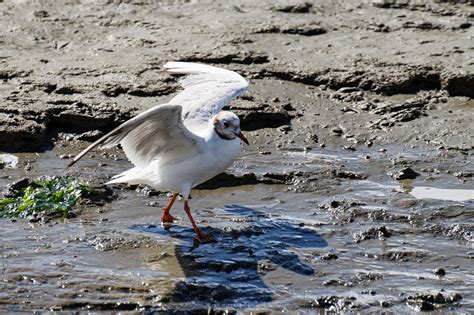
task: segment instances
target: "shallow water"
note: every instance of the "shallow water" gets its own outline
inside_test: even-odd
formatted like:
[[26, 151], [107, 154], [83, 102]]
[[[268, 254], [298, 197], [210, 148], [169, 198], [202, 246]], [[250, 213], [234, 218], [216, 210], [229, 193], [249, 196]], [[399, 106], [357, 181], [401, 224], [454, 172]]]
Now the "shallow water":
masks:
[[419, 199], [434, 199], [456, 201], [466, 201], [474, 199], [474, 190], [466, 189], [443, 189], [431, 187], [418, 187], [414, 187], [409, 193]]
[[[474, 284], [472, 269], [472, 230], [473, 224], [472, 179], [462, 181], [442, 169], [459, 170], [471, 164], [470, 156], [447, 157], [438, 151], [421, 151], [400, 147], [387, 147], [383, 153], [376, 148], [352, 152], [331, 148], [302, 152], [290, 148], [267, 155], [245, 154], [230, 171], [236, 174], [251, 171], [258, 175], [267, 172], [284, 173], [297, 171], [317, 174], [309, 181], [297, 180], [291, 185], [252, 185], [193, 191], [191, 205], [199, 225], [214, 238], [215, 242], [199, 245], [193, 240], [193, 233], [179, 201], [172, 212], [180, 220], [167, 228], [159, 224], [160, 208], [168, 202], [166, 195], [148, 196], [139, 191], [115, 188], [117, 199], [102, 206], [83, 207], [76, 218], [43, 224], [4, 220], [0, 221], [1, 256], [0, 309], [5, 311], [56, 310], [182, 310], [235, 309], [251, 311], [280, 310], [365, 310], [380, 311], [381, 302], [392, 312], [412, 311], [408, 295], [441, 293], [445, 298], [461, 293], [462, 301], [434, 305], [446, 310], [474, 311], [474, 300], [470, 289]], [[60, 148], [40, 154], [20, 154], [20, 164], [29, 161], [28, 169], [4, 170], [0, 179], [2, 186], [23, 177], [69, 173], [88, 179], [95, 177], [101, 182], [130, 166], [121, 153], [112, 151], [117, 160], [98, 154], [81, 162], [78, 167], [65, 170], [66, 161], [56, 156], [67, 152]], [[412, 180], [397, 181], [387, 174], [402, 159], [422, 175]], [[364, 173], [365, 179], [338, 178], [327, 174], [333, 169]], [[443, 268], [446, 274], [442, 276], [434, 274], [436, 268]]]

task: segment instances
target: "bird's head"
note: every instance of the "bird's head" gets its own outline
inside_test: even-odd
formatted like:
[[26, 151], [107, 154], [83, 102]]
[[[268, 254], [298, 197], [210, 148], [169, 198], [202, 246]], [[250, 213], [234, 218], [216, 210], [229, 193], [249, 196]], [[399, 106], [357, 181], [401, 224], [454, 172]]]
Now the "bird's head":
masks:
[[246, 143], [248, 145], [249, 143], [245, 136], [242, 133], [240, 127], [240, 121], [238, 117], [234, 113], [227, 111], [222, 111], [214, 116], [213, 123], [215, 132], [219, 135], [220, 138], [227, 140], [232, 140], [238, 138], [236, 137], [240, 138], [242, 142]]

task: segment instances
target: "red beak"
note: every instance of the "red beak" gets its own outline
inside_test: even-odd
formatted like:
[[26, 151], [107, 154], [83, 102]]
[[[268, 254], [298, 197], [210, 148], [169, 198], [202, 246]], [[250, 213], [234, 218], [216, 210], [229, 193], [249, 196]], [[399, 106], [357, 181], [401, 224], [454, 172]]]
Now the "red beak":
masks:
[[243, 134], [241, 131], [237, 136], [241, 139], [241, 141], [248, 145], [249, 145], [249, 141], [247, 139]]

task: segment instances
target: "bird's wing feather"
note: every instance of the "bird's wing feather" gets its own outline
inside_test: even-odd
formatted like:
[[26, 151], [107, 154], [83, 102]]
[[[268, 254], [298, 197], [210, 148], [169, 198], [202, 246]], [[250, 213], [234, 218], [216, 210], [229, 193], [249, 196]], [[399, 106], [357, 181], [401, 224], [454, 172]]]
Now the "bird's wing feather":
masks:
[[151, 161], [155, 159], [167, 160], [175, 158], [186, 153], [192, 153], [202, 148], [203, 139], [195, 133], [209, 126], [209, 119], [216, 114], [233, 99], [247, 90], [248, 82], [236, 72], [202, 64], [182, 62], [167, 62], [164, 66], [169, 72], [189, 75], [179, 80], [184, 90], [173, 98], [168, 104], [157, 106], [131, 119], [110, 132], [92, 144], [73, 159], [69, 166], [73, 165], [88, 152], [99, 145], [110, 147], [120, 143], [129, 159], [137, 166], [147, 165]]
[[208, 124], [209, 119], [216, 114], [233, 99], [245, 92], [248, 88], [248, 82], [241, 76], [235, 72], [212, 66], [194, 63], [182, 62], [167, 62], [164, 66], [169, 72], [189, 75], [179, 81], [184, 90], [173, 98], [169, 103], [172, 104], [179, 104], [183, 106], [183, 119], [192, 125], [189, 121], [193, 119], [195, 124]]
[[176, 159], [184, 155], [198, 152], [201, 148], [203, 139], [199, 137], [190, 131], [183, 125], [182, 116], [182, 106], [165, 104], [156, 106], [127, 121], [104, 136], [92, 144], [78, 155], [74, 159], [69, 165], [70, 167], [92, 149], [99, 145], [106, 148], [121, 144], [125, 153], [132, 163], [137, 166], [147, 166], [151, 161], [159, 159], [163, 161], [170, 159]]

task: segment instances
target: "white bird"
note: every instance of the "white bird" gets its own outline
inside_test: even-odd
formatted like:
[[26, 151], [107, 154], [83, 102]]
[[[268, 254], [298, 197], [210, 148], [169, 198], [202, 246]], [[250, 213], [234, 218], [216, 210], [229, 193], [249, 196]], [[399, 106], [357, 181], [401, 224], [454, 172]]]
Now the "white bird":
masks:
[[200, 231], [191, 214], [188, 202], [191, 189], [222, 172], [233, 163], [240, 151], [240, 139], [248, 145], [248, 141], [241, 132], [239, 119], [234, 113], [221, 110], [225, 105], [248, 89], [248, 82], [238, 73], [220, 68], [196, 63], [178, 62], [167, 62], [164, 66], [170, 73], [189, 74], [179, 81], [184, 89], [166, 104], [157, 105], [127, 121], [92, 144], [74, 158], [68, 166], [72, 165], [92, 149], [99, 145], [106, 148], [121, 144], [126, 155], [135, 167], [113, 177], [107, 184], [123, 183], [134, 184], [145, 184], [159, 191], [171, 191], [173, 195], [168, 205], [163, 210], [161, 222], [172, 222], [176, 219], [170, 215], [170, 210], [179, 192], [184, 200], [184, 207], [196, 234], [196, 239], [201, 242], [211, 238]]

